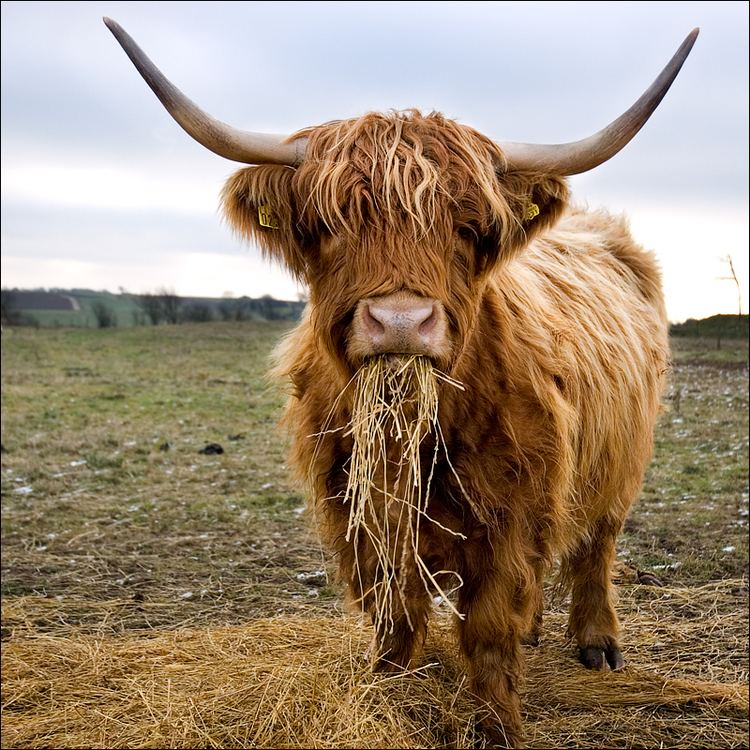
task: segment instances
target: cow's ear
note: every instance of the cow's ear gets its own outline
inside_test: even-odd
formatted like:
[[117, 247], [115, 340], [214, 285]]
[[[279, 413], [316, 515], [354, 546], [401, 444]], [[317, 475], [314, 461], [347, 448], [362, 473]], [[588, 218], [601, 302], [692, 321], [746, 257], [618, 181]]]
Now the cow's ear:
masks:
[[485, 236], [486, 265], [491, 267], [497, 259], [508, 259], [520, 252], [538, 235], [553, 225], [564, 211], [568, 200], [568, 186], [564, 178], [528, 172], [510, 172], [498, 177], [498, 183], [503, 209], [494, 215], [491, 229]]
[[559, 219], [567, 204], [569, 192], [565, 179], [537, 173], [512, 172], [498, 175], [498, 201], [485, 215], [486, 224], [479, 228], [479, 272], [486, 272], [498, 263], [511, 259], [524, 249], [535, 237], [553, 225]]
[[509, 203], [515, 219], [510, 232], [510, 238], [515, 250], [520, 250], [535, 237], [555, 224], [565, 209], [570, 194], [565, 178], [526, 173], [515, 173], [507, 178], [506, 184], [510, 189]]
[[282, 263], [300, 280], [305, 279], [307, 265], [302, 248], [302, 240], [297, 229], [297, 214], [293, 186], [294, 169], [284, 166], [264, 165], [241, 169], [231, 176], [226, 183], [222, 192], [222, 204], [225, 217], [235, 232], [245, 239], [255, 241], [266, 255]]

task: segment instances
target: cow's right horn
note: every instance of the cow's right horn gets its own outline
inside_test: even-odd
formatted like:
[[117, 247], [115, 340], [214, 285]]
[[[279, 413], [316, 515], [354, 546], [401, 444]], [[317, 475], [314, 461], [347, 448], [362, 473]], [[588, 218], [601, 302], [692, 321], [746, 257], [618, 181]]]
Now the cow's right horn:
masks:
[[303, 161], [306, 142], [303, 138], [288, 143], [286, 136], [251, 132], [239, 130], [213, 118], [202, 110], [166, 78], [121, 26], [111, 19], [104, 17], [103, 21], [115, 37], [146, 82], [179, 125], [194, 139], [210, 150], [227, 159], [249, 164], [277, 164], [297, 166]]

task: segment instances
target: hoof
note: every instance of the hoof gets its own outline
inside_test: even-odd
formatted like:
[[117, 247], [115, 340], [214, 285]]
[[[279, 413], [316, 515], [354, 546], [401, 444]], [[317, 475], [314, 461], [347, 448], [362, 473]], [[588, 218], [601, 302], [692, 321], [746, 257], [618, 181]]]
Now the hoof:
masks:
[[507, 750], [523, 750], [526, 746], [523, 733], [520, 729], [514, 730], [506, 729], [499, 725], [482, 725], [482, 729], [487, 739], [487, 747], [494, 748], [501, 748]]
[[641, 584], [646, 585], [658, 587], [664, 587], [664, 584], [661, 579], [651, 573], [646, 572], [642, 571], [637, 571], [637, 582]]
[[581, 662], [586, 668], [598, 671], [618, 671], [624, 668], [625, 662], [621, 652], [615, 646], [603, 647], [581, 647], [579, 650], [579, 658]]

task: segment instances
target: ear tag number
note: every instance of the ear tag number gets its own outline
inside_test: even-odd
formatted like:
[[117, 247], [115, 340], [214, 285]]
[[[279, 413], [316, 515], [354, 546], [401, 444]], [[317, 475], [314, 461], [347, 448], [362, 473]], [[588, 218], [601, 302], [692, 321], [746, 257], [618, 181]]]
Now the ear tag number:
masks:
[[526, 207], [524, 219], [527, 221], [530, 221], [540, 214], [540, 208], [536, 203], [530, 202]]
[[279, 223], [270, 206], [266, 204], [258, 207], [259, 222], [261, 226], [275, 229], [279, 229]]

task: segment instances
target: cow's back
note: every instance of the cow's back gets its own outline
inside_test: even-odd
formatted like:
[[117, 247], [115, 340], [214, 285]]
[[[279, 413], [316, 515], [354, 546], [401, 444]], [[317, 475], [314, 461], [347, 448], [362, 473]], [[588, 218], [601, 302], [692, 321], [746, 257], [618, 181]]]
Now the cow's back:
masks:
[[[495, 343], [508, 353], [504, 359], [511, 382], [532, 383], [547, 404], [553, 398], [571, 407], [570, 428], [556, 460], [571, 465], [569, 507], [579, 534], [604, 515], [622, 520], [640, 489], [645, 467], [652, 453], [654, 425], [659, 412], [668, 366], [668, 325], [661, 288], [661, 277], [654, 255], [633, 242], [625, 220], [600, 212], [572, 211], [496, 275], [489, 294], [497, 294], [507, 317], [498, 328], [509, 340]], [[530, 360], [539, 373], [512, 371], [520, 362], [527, 369]]]

